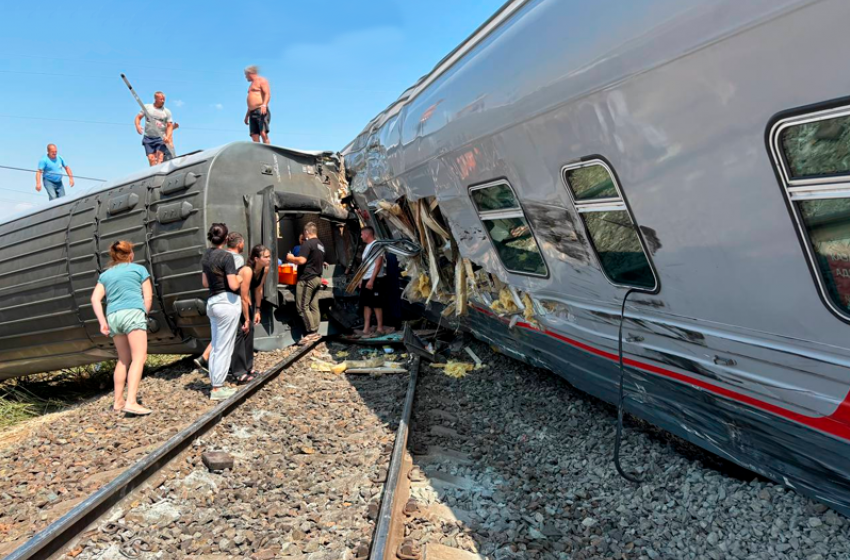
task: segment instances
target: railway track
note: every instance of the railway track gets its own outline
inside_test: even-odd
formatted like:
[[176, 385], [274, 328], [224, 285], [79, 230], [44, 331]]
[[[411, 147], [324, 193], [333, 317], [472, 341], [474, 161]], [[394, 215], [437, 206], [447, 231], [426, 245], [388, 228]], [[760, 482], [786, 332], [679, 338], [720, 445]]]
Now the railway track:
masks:
[[[460, 477], [423, 469], [429, 465], [439, 465], [444, 469], [472, 463], [471, 456], [458, 448], [461, 436], [455, 429], [441, 425], [441, 421], [458, 422], [459, 417], [448, 409], [451, 404], [445, 400], [440, 408], [424, 410], [420, 407], [415, 416], [417, 387], [420, 379], [420, 360], [417, 356], [413, 362], [401, 420], [396, 437], [377, 524], [370, 549], [360, 548], [356, 559], [383, 560], [397, 559], [404, 560], [484, 560], [483, 556], [469, 550], [441, 543], [443, 539], [456, 546], [456, 536], [464, 523], [453, 512], [451, 508], [437, 502], [441, 490], [451, 487], [474, 492], [474, 485]], [[444, 440], [454, 439], [452, 446], [426, 444], [430, 435]], [[432, 530], [427, 536], [416, 527], [423, 521], [430, 523]], [[467, 548], [475, 548], [475, 544], [470, 541]], [[416, 441], [411, 437], [415, 429]]]
[[[488, 366], [456, 380], [424, 363], [415, 380], [416, 398], [408, 397], [404, 409], [411, 414], [400, 427], [380, 517], [368, 559], [439, 560], [529, 559], [633, 559], [846, 558], [850, 547], [850, 521], [833, 511], [649, 425], [627, 423], [623, 461], [627, 468], [646, 477], [642, 485], [632, 485], [618, 476], [611, 462], [616, 409], [578, 392], [550, 373], [523, 365], [477, 343], [470, 344]], [[469, 360], [463, 351], [453, 357]]]
[[62, 550], [111, 508], [142, 484], [221, 420], [280, 374], [310, 352], [318, 342], [304, 347], [263, 372], [258, 378], [244, 387], [232, 397], [220, 403], [122, 473], [54, 522], [31, 538], [23, 545], [6, 556], [6, 560], [32, 560], [49, 558]]
[[[468, 560], [526, 558], [752, 558], [845, 557], [850, 549], [850, 524], [845, 518], [788, 490], [738, 470], [726, 471], [697, 449], [652, 428], [627, 426], [624, 464], [648, 478], [642, 486], [627, 485], [610, 466], [615, 412], [607, 405], [578, 394], [557, 377], [496, 354], [481, 343], [470, 344], [488, 366], [457, 380], [414, 359], [409, 362], [409, 375], [338, 375], [312, 370], [303, 358], [309, 354], [324, 361], [340, 356], [342, 346], [305, 349], [276, 365], [246, 390], [192, 424], [210, 423], [180, 449], [173, 445], [186, 429], [119, 478], [139, 477], [131, 486], [115, 480], [8, 558], [74, 557], [80, 560], [179, 558], [307, 558]], [[223, 450], [236, 460], [235, 469], [211, 472], [200, 462], [203, 451]], [[351, 346], [348, 358], [357, 357], [358, 349]]]

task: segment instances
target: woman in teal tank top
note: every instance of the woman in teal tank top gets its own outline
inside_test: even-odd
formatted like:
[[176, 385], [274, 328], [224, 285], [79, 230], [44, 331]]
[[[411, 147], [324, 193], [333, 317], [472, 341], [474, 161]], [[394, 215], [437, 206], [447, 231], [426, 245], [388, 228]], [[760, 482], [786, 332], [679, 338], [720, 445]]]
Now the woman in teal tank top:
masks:
[[[122, 411], [129, 415], [141, 416], [150, 414], [152, 410], [142, 407], [137, 400], [137, 393], [147, 355], [147, 318], [152, 302], [152, 287], [150, 275], [144, 267], [133, 263], [134, 254], [132, 244], [127, 241], [115, 241], [110, 248], [111, 266], [101, 274], [91, 298], [93, 309], [100, 323], [100, 330], [103, 335], [112, 337], [118, 354], [118, 360], [114, 372], [114, 399], [113, 410]], [[107, 308], [104, 315], [102, 302], [106, 296]], [[127, 399], [123, 397], [125, 382], [127, 387]]]

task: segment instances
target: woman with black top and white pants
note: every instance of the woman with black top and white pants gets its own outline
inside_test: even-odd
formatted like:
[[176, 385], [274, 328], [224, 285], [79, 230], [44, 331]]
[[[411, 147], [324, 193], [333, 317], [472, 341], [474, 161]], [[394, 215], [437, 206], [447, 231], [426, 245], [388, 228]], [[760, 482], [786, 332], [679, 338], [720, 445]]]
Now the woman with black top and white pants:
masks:
[[224, 385], [230, 365], [232, 353], [234, 349], [235, 337], [242, 311], [240, 295], [241, 278], [238, 276], [232, 253], [221, 249], [227, 240], [228, 230], [226, 224], [214, 223], [208, 232], [207, 238], [212, 246], [205, 253], [201, 262], [203, 271], [202, 280], [203, 286], [209, 289], [209, 297], [207, 301], [207, 313], [211, 323], [211, 339], [212, 349], [209, 360], [209, 373], [212, 387], [210, 400], [223, 400], [233, 395], [237, 391]]

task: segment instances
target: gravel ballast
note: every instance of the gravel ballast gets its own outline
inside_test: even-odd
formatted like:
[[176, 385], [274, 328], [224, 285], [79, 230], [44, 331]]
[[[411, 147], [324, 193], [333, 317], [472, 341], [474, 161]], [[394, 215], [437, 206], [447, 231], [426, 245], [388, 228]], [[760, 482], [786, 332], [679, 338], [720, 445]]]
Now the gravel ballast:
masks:
[[[71, 550], [81, 559], [117, 559], [140, 537], [140, 558], [251, 558], [255, 560], [283, 557], [346, 558], [371, 538], [383, 485], [378, 473], [387, 466], [407, 385], [407, 375], [347, 377], [311, 369], [312, 358], [332, 359], [322, 344], [264, 387], [171, 462], [145, 488], [120, 504]], [[202, 456], [213, 451], [233, 457], [233, 468], [210, 471]], [[207, 454], [207, 464], [215, 464]]]
[[[845, 559], [850, 557], [850, 525], [845, 517], [814, 501], [709, 454], [684, 441], [642, 422], [627, 420], [622, 460], [626, 470], [646, 477], [644, 484], [631, 484], [618, 475], [612, 462], [616, 409], [576, 390], [552, 372], [534, 368], [496, 353], [481, 343], [470, 345], [488, 366], [459, 379], [447, 377], [439, 370], [422, 366], [412, 429], [412, 448], [426, 454], [429, 447], [464, 451], [472, 461], [414, 455], [414, 461], [433, 482], [411, 491], [424, 508], [442, 503], [458, 521], [420, 516], [408, 522], [407, 535], [420, 543], [434, 542], [475, 552], [492, 559], [526, 558], [589, 559], [603, 558], [668, 559]], [[469, 357], [460, 352], [454, 358], [469, 361]]]
[[31, 429], [24, 425], [16, 429], [21, 432], [0, 450], [0, 558], [22, 544], [33, 535], [63, 515], [89, 495], [112, 480], [127, 468], [201, 415], [212, 406], [208, 396], [209, 383], [205, 374], [195, 371], [189, 361], [185, 360], [142, 378], [139, 394], [145, 405], [155, 411], [150, 416], [142, 418], [125, 418], [123, 414], [112, 412], [112, 392], [41, 421], [36, 421]]

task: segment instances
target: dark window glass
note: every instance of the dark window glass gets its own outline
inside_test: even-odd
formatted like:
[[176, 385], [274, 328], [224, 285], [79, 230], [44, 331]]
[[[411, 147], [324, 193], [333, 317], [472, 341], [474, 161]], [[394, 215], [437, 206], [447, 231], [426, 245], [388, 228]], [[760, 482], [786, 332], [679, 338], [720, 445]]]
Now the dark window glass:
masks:
[[503, 184], [485, 188], [475, 189], [471, 191], [471, 196], [479, 212], [483, 212], [496, 210], [515, 209], [520, 208], [509, 186]]
[[781, 144], [788, 165], [790, 176], [794, 178], [826, 176], [850, 172], [850, 115], [816, 122], [787, 127], [781, 134]]
[[547, 275], [546, 267], [538, 246], [525, 219], [520, 217], [500, 219], [486, 219], [482, 220], [505, 267], [512, 272], [539, 275]]
[[810, 239], [820, 273], [830, 298], [841, 310], [850, 311], [850, 199], [823, 199], [803, 202], [799, 203], [801, 214]]
[[593, 165], [591, 166], [573, 169], [566, 171], [566, 178], [568, 183], [571, 188], [576, 201], [586, 201], [594, 199], [609, 198], [615, 198], [619, 196], [616, 189], [612, 178], [606, 168], [600, 165]]
[[615, 283], [651, 289], [655, 287], [655, 280], [648, 260], [644, 252], [634, 227], [626, 210], [616, 210], [603, 212], [586, 212], [582, 215], [594, 246], [598, 254], [603, 268], [610, 279]]

